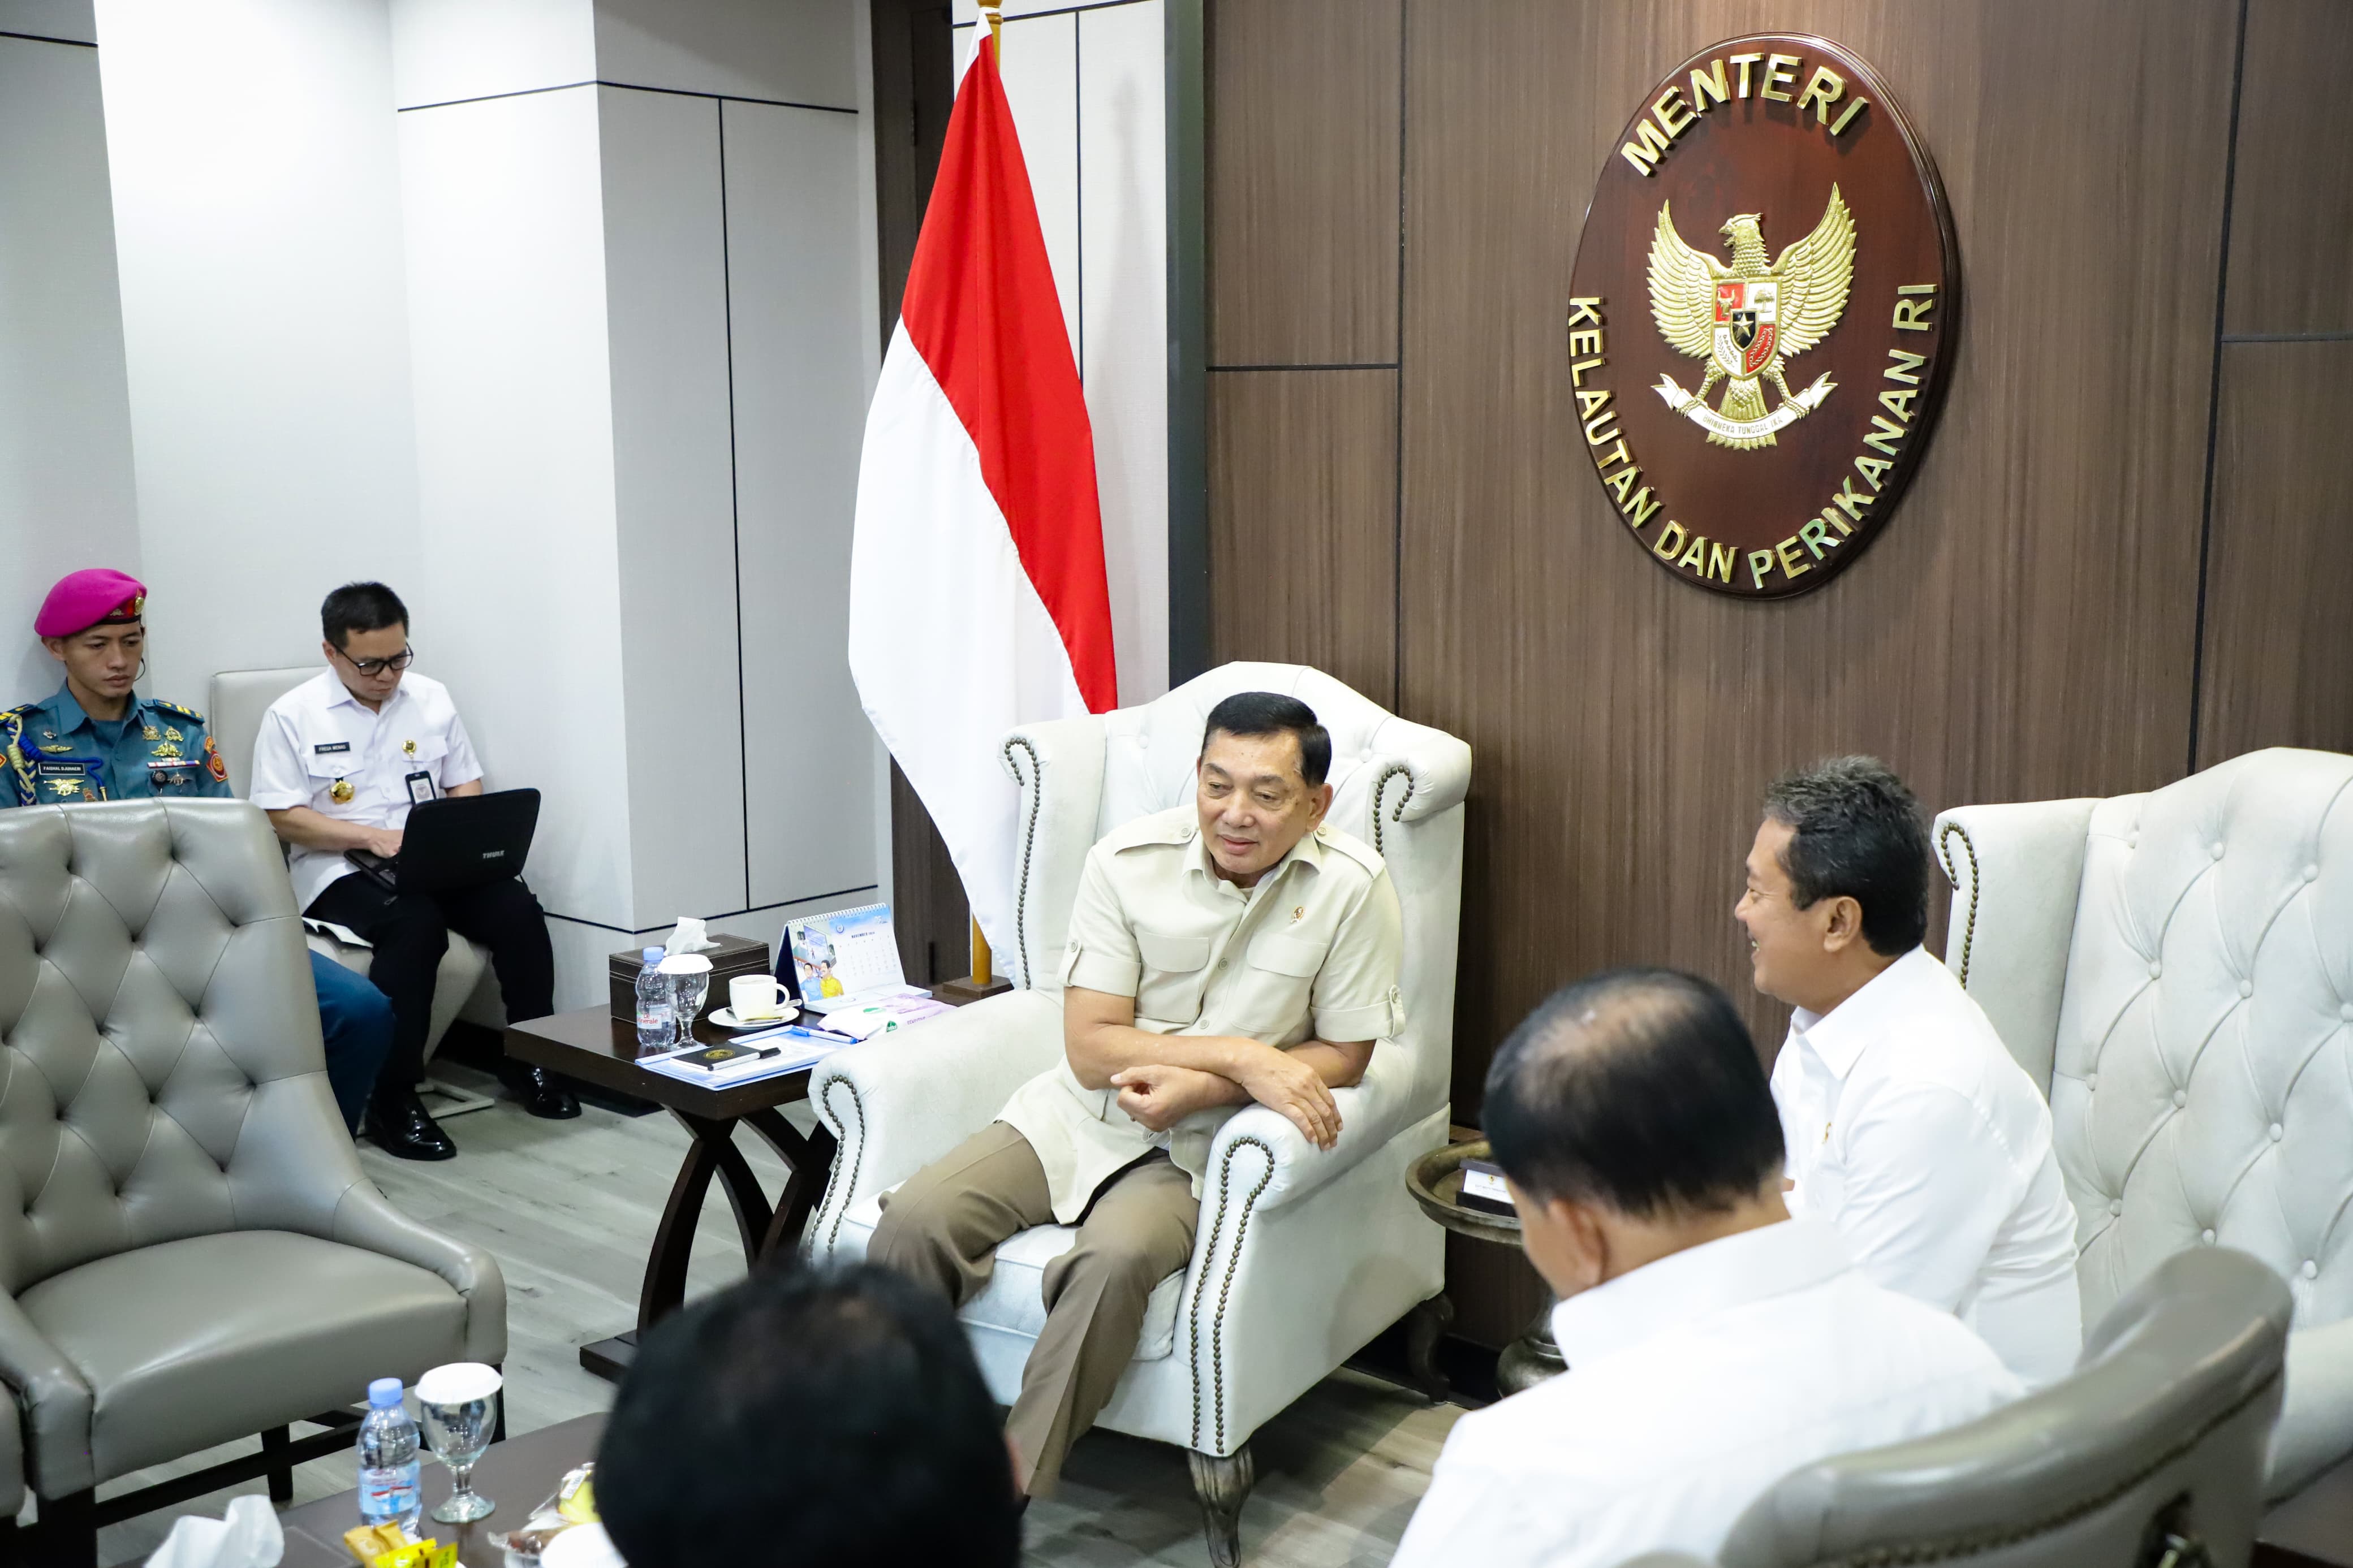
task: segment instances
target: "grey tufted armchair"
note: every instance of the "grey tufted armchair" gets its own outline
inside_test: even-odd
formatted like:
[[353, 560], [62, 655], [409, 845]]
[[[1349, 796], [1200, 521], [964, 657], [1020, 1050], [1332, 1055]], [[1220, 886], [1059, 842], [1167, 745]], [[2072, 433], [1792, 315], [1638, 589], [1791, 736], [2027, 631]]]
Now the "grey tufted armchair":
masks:
[[2084, 1317], [2091, 1321], [2180, 1250], [2232, 1247], [2260, 1258], [2285, 1279], [2295, 1305], [2283, 1410], [2270, 1452], [2267, 1492], [2284, 1497], [2353, 1449], [2353, 756], [2274, 748], [2248, 753], [2146, 795], [1955, 808], [1936, 818], [1933, 842], [1955, 889], [1946, 958], [2023, 1067], [2048, 1092], [2063, 1172], [2077, 1215]]
[[1957, 1428], [1890, 1447], [1826, 1458], [1785, 1476], [1744, 1511], [1718, 1552], [1725, 1568], [1849, 1568], [1859, 1563], [1951, 1564], [1967, 1568], [2115, 1568], [2162, 1563], [2244, 1568], [2256, 1530], [2266, 1439], [2279, 1411], [2290, 1306], [2287, 1286], [2256, 1259], [2228, 1248], [2200, 1249], [2170, 1257], [2105, 1312], [2068, 1379]]
[[[285, 1496], [293, 1463], [349, 1443], [348, 1426], [291, 1442], [288, 1425], [350, 1406], [375, 1375], [415, 1376], [438, 1362], [504, 1358], [504, 1283], [491, 1257], [407, 1220], [364, 1176], [328, 1089], [301, 929], [275, 841], [260, 812], [243, 802], [149, 801], [0, 812], [0, 1379], [15, 1396], [45, 1557], [91, 1563], [97, 1525], [267, 1470]], [[195, 1450], [259, 1433], [263, 1453], [158, 1489], [96, 1501], [98, 1484]]]

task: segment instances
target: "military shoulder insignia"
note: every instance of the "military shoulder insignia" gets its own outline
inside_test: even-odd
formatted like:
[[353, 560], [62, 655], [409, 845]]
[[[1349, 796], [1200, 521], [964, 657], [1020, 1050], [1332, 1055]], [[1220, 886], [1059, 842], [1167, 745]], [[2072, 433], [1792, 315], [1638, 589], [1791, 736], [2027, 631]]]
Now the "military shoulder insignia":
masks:
[[158, 700], [148, 700], [147, 706], [194, 723], [203, 723], [204, 716], [196, 710], [181, 705]]
[[225, 762], [212, 747], [208, 740], [205, 749], [206, 753], [206, 767], [210, 776], [216, 782], [226, 782], [227, 777]]
[[1953, 225], [1935, 163], [1876, 71], [1844, 48], [1817, 37], [1758, 34], [1727, 41], [1691, 57], [1648, 90], [1595, 185], [1567, 295], [1567, 383], [1609, 521], [1683, 581], [1736, 597], [1784, 597], [1822, 586], [1877, 537], [1914, 472], [1936, 416], [1949, 366], [1959, 265]]

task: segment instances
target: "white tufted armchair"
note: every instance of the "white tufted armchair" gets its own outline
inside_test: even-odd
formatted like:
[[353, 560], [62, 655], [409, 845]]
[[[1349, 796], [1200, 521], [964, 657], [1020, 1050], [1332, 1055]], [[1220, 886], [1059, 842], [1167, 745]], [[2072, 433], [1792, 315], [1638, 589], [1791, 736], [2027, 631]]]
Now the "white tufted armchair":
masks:
[[[1398, 1319], [1437, 1298], [1442, 1283], [1441, 1233], [1418, 1212], [1403, 1184], [1408, 1164], [1446, 1140], [1468, 746], [1447, 734], [1398, 719], [1331, 678], [1302, 666], [1233, 663], [1209, 672], [1144, 707], [1017, 729], [1004, 740], [1002, 760], [1021, 788], [1013, 941], [1006, 956], [1018, 990], [832, 1057], [813, 1075], [809, 1100], [840, 1142], [831, 1182], [807, 1234], [814, 1257], [862, 1257], [883, 1194], [993, 1119], [1015, 1089], [1058, 1060], [1063, 1048], [1058, 963], [1086, 853], [1107, 831], [1188, 799], [1207, 712], [1228, 694], [1259, 689], [1294, 694], [1312, 707], [1333, 737], [1331, 822], [1380, 849], [1402, 905], [1404, 1031], [1378, 1046], [1361, 1086], [1335, 1091], [1345, 1126], [1335, 1151], [1320, 1153], [1280, 1114], [1249, 1106], [1224, 1124], [1213, 1145], [1194, 1258], [1152, 1295], [1138, 1352], [1097, 1425], [1188, 1448], [1214, 1563], [1239, 1561], [1237, 1514], [1251, 1481], [1247, 1443], [1253, 1431]], [[1010, 1404], [1043, 1318], [1041, 1271], [1075, 1241], [1074, 1230], [1049, 1226], [1019, 1234], [1000, 1247], [992, 1283], [963, 1313], [984, 1371], [998, 1399]], [[1425, 1350], [1441, 1321], [1429, 1310], [1416, 1323]]]
[[2249, 753], [2147, 795], [1958, 808], [1936, 818], [1934, 843], [1954, 889], [1947, 960], [2015, 1056], [2049, 1094], [2063, 1174], [2077, 1213], [2084, 1319], [2092, 1322], [2170, 1255], [2200, 1245], [2234, 1247], [2262, 1258], [2287, 1279], [2295, 1301], [2284, 1407], [2270, 1449], [2267, 1492], [2283, 1497], [2353, 1447], [2353, 756], [2279, 748]]

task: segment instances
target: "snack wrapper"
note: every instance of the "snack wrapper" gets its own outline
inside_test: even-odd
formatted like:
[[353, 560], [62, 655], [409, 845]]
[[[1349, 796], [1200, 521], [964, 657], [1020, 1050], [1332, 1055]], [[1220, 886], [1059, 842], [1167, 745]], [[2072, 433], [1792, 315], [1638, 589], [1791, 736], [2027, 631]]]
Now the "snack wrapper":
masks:
[[408, 1536], [396, 1523], [378, 1526], [359, 1526], [345, 1531], [343, 1540], [356, 1560], [368, 1568], [455, 1568], [457, 1544]]
[[492, 1534], [489, 1540], [504, 1552], [508, 1568], [534, 1568], [546, 1548], [556, 1536], [576, 1525], [599, 1521], [594, 1503], [593, 1461], [565, 1472], [555, 1489], [517, 1530]]

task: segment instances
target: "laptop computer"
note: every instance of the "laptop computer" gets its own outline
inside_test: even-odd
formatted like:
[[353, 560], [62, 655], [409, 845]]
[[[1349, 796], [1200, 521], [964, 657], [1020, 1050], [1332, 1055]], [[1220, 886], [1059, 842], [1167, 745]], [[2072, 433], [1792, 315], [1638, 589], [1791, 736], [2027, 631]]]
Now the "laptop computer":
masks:
[[387, 891], [396, 894], [447, 892], [519, 874], [528, 855], [540, 806], [540, 792], [533, 788], [517, 788], [471, 796], [444, 797], [418, 804], [410, 810], [404, 827], [400, 855], [387, 858], [364, 850], [347, 850], [344, 858]]

